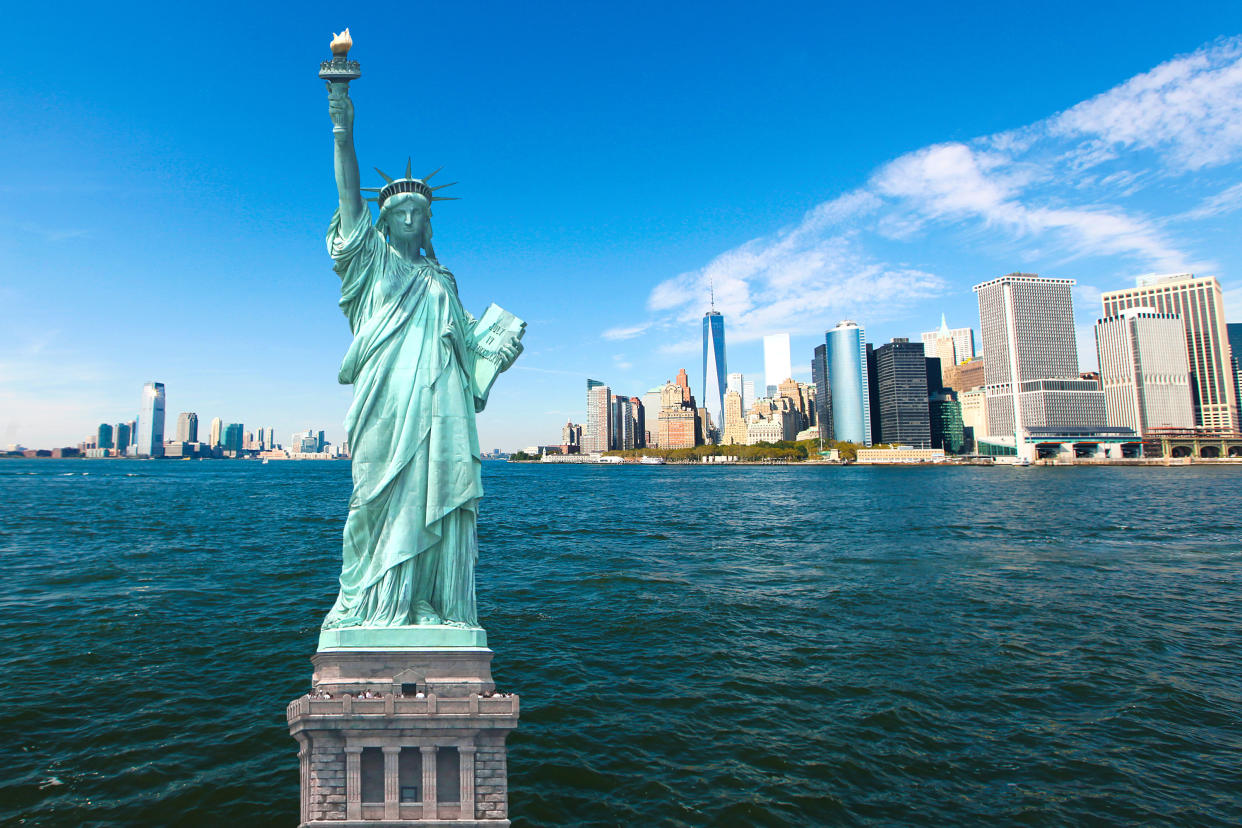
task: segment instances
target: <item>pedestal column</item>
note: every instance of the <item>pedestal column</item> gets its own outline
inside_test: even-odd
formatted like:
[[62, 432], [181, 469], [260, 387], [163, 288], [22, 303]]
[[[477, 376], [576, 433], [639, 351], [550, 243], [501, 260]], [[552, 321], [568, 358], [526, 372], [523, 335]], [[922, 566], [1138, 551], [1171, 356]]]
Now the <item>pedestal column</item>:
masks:
[[422, 793], [423, 819], [433, 819], [437, 817], [437, 801], [438, 797], [437, 786], [436, 747], [424, 745], [420, 747], [422, 771]]
[[474, 819], [476, 811], [475, 806], [475, 762], [476, 748], [472, 746], [460, 746], [458, 750], [459, 754], [460, 780], [460, 812], [459, 819]]
[[362, 747], [347, 746], [344, 750], [346, 762], [346, 818], [352, 820], [361, 819], [361, 766], [360, 762]]
[[384, 745], [382, 749], [384, 758], [384, 793], [385, 819], [399, 819], [399, 764], [400, 746]]

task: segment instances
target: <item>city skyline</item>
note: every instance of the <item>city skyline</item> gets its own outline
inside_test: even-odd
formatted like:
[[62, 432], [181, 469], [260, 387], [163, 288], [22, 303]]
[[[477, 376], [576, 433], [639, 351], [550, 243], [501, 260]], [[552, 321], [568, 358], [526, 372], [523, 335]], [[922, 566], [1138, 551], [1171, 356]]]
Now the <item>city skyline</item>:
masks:
[[[581, 376], [604, 376], [619, 393], [641, 394], [679, 365], [695, 371], [711, 286], [728, 326], [728, 368], [757, 378], [765, 333], [790, 332], [794, 379], [809, 381], [812, 348], [840, 318], [859, 319], [876, 345], [973, 318], [971, 285], [1015, 269], [1074, 279], [1074, 322], [1082, 369], [1095, 368], [1094, 332], [1101, 292], [1129, 288], [1142, 272], [1188, 272], [1220, 278], [1227, 321], [1240, 320], [1242, 245], [1236, 238], [1237, 209], [1242, 205], [1242, 140], [1231, 126], [1239, 121], [1242, 12], [1203, 5], [1173, 21], [1155, 4], [1127, 9], [1127, 38], [1116, 38], [1116, 13], [1046, 6], [1014, 26], [1004, 10], [961, 31], [912, 8], [898, 24], [866, 10], [793, 9], [804, 26], [730, 9], [663, 11], [656, 28], [597, 9], [576, 23], [547, 10], [502, 13], [479, 33], [488, 48], [469, 70], [438, 75], [435, 111], [387, 125], [358, 123], [360, 147], [369, 158], [404, 157], [448, 163], [470, 192], [437, 212], [437, 248], [475, 314], [492, 298], [530, 321], [526, 353], [479, 421], [483, 446], [542, 443], [581, 409]], [[73, 445], [99, 423], [134, 419], [133, 389], [155, 376], [171, 388], [168, 412], [226, 412], [291, 433], [307, 421], [324, 424], [339, 444], [350, 393], [334, 379], [348, 340], [321, 234], [334, 204], [330, 183], [309, 176], [327, 154], [309, 98], [322, 90], [313, 73], [332, 12], [313, 8], [294, 22], [259, 9], [242, 36], [278, 31], [247, 52], [259, 87], [249, 96], [211, 82], [232, 26], [210, 20], [173, 45], [161, 33], [175, 23], [86, 10], [77, 26], [57, 26], [44, 10], [18, 9], [10, 25], [28, 33], [29, 79], [12, 92], [17, 107], [41, 113], [3, 161], [9, 276], [0, 283], [0, 301], [19, 312], [0, 338], [0, 444]], [[162, 70], [122, 93], [90, 68], [107, 59], [101, 43], [133, 36]], [[593, 94], [615, 82], [609, 51], [644, 42], [642, 68], [623, 97]], [[375, 11], [360, 11], [352, 24], [360, 60], [378, 59], [391, 37]], [[552, 123], [501, 149], [480, 137], [497, 110], [521, 127]], [[981, 48], [1001, 33], [1046, 58], [1034, 70]], [[379, 70], [356, 83], [356, 94], [375, 100], [396, 93]], [[765, 160], [740, 186], [717, 175], [739, 157]], [[225, 110], [250, 125], [241, 159], [219, 114]], [[589, 49], [540, 48], [567, 41], [581, 24], [605, 40]], [[614, 172], [641, 167], [655, 188], [617, 188]], [[430, 11], [432, 25], [461, 25], [462, 10]], [[744, 69], [726, 55], [782, 55]], [[190, 85], [206, 90], [199, 100], [178, 100], [169, 89]], [[886, 50], [868, 49], [859, 32], [884, 35]], [[921, 47], [930, 30], [941, 39], [934, 61]], [[499, 85], [490, 81], [519, 55], [524, 62]], [[427, 59], [451, 64], [448, 47], [436, 44]], [[529, 108], [531, 88], [540, 88], [541, 119]], [[572, 313], [561, 291], [580, 284]], [[68, 191], [78, 204], [71, 219], [63, 211]], [[425, 114], [444, 128], [417, 130]], [[739, 88], [754, 106], [734, 107]], [[635, 129], [610, 140], [622, 120]], [[484, 118], [477, 102], [496, 101]]]

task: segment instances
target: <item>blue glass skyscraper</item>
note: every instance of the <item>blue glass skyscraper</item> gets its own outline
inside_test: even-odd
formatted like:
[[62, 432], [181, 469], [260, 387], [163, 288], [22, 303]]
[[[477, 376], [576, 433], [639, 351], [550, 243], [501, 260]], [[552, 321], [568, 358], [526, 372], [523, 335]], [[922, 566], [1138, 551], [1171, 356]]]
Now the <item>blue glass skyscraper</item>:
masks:
[[703, 357], [704, 387], [703, 405], [709, 412], [713, 425], [718, 433], [723, 431], [723, 398], [726, 387], [726, 377], [727, 373], [723, 316], [713, 308], [703, 316]]
[[868, 445], [872, 444], [869, 386], [864, 329], [852, 321], [844, 320], [826, 334], [826, 353], [831, 396], [833, 431], [836, 440]]

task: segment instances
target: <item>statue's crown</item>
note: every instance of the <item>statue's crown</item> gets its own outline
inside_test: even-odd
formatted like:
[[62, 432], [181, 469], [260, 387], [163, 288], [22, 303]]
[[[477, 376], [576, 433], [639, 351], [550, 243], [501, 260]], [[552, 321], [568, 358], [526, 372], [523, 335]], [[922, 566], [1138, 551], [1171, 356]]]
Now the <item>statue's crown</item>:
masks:
[[367, 198], [368, 201], [377, 202], [381, 210], [387, 198], [402, 193], [413, 193], [421, 195], [430, 202], [445, 200], [458, 200], [452, 197], [442, 197], [434, 195], [435, 191], [451, 186], [458, 182], [452, 182], [431, 187], [426, 183], [443, 168], [438, 168], [431, 173], [421, 178], [412, 178], [412, 163], [408, 159], [404, 178], [394, 179], [375, 167], [375, 171], [387, 182], [382, 188], [360, 188], [364, 191], [377, 193], [377, 197]]

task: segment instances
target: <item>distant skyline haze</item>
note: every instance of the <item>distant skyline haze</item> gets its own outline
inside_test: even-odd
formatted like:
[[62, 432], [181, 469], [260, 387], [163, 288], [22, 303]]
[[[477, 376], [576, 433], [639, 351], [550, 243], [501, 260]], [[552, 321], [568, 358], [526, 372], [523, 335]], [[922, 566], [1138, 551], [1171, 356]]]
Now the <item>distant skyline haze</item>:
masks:
[[350, 26], [363, 75], [352, 85], [361, 168], [436, 170], [461, 198], [435, 208], [436, 250], [475, 315], [494, 301], [528, 321], [525, 355], [497, 386], [478, 425], [483, 449], [555, 443], [566, 421], [585, 422], [584, 379], [598, 378], [619, 395], [639, 396], [685, 369], [700, 382], [704, 315], [714, 301], [727, 329], [727, 370], [757, 379], [764, 370], [763, 337], [789, 332], [793, 378], [810, 381], [812, 350], [841, 319], [855, 319], [876, 345], [936, 329], [943, 313], [955, 328], [980, 325], [971, 286], [1016, 270], [1071, 280], [1081, 369], [1095, 368], [1094, 331], [1103, 293], [1133, 286], [1138, 274], [1184, 272], [1220, 278], [1228, 320], [1242, 321], [1242, 5], [1054, 2], [1034, 7], [796, 4], [771, 12], [740, 4], [490, 7], [435, 3], [399, 10], [306, 3], [294, 15], [263, 7], [20, 6], [7, 11], [6, 30], [21, 33], [22, 75], [0, 94], [13, 121], [0, 162], [0, 306], [0, 444], [75, 445], [99, 426], [137, 419], [145, 383], [163, 383], [169, 423], [181, 412], [288, 434], [313, 426], [340, 444], [351, 390], [335, 380], [350, 337], [323, 237], [336, 202], [325, 88], [315, 74], [333, 33]]

